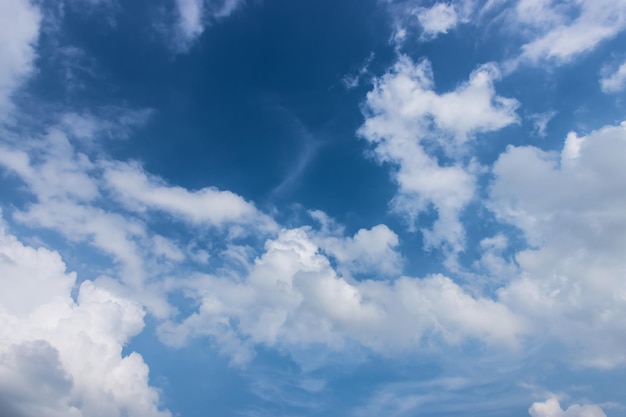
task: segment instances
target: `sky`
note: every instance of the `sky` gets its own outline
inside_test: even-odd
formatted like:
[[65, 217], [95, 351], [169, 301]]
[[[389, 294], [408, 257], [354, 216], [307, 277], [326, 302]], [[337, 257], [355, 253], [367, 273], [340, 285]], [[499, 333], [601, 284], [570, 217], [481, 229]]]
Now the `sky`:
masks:
[[0, 5], [0, 417], [419, 417], [441, 416], [626, 417], [626, 0], [1, 0]]

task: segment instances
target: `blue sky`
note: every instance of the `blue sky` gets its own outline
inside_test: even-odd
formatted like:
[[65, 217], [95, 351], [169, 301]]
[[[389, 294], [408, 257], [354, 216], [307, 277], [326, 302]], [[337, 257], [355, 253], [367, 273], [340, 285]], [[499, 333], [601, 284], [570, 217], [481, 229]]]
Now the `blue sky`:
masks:
[[83, 417], [334, 416], [351, 417], [472, 416], [625, 417], [626, 352], [626, 103], [626, 2], [622, 0], [452, 0], [295, 0], [4, 0], [0, 6], [0, 413], [8, 417], [60, 416]]

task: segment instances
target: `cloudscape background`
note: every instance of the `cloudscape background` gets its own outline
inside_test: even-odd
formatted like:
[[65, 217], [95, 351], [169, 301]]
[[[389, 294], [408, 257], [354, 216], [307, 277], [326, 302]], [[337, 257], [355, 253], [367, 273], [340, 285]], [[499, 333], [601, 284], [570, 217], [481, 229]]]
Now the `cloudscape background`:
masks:
[[0, 10], [0, 416], [7, 417], [407, 416], [626, 417], [626, 0], [340, 0], [2, 0]]

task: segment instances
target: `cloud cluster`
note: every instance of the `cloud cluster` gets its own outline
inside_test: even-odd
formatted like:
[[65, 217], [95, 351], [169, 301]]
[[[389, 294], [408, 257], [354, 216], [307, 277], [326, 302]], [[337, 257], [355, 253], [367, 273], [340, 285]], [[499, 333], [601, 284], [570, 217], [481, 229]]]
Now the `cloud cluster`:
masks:
[[71, 295], [76, 279], [76, 273], [66, 273], [66, 267], [58, 253], [47, 249], [27, 246], [6, 232], [4, 224], [0, 224], [0, 319], [3, 324], [0, 330], [0, 414], [21, 417], [49, 416], [102, 417], [133, 415], [143, 417], [169, 417], [170, 413], [159, 408], [159, 394], [148, 382], [148, 368], [139, 353], [122, 354], [122, 349], [132, 337], [142, 330], [144, 311], [138, 303], [116, 296], [90, 281], [85, 281], [80, 285], [76, 301]]
[[[267, 240], [265, 250], [250, 262], [250, 249], [235, 245], [225, 251], [237, 267], [229, 263], [221, 273], [191, 273], [189, 277], [162, 280], [174, 270], [168, 264], [179, 265], [188, 255], [170, 239], [150, 231], [149, 224], [153, 212], [169, 214], [169, 221], [198, 226], [213, 227], [228, 224], [230, 229], [241, 226], [258, 236], [267, 235], [274, 223], [238, 195], [209, 188], [194, 192], [175, 186], [145, 172], [135, 163], [114, 162], [101, 157], [95, 158], [78, 149], [86, 139], [97, 140], [99, 129], [80, 129], [84, 124], [79, 117], [62, 117], [63, 122], [48, 129], [42, 136], [4, 145], [0, 165], [23, 181], [36, 200], [14, 214], [14, 219], [26, 225], [56, 230], [72, 241], [89, 244], [108, 255], [118, 264], [116, 281], [103, 276], [95, 284], [134, 300], [165, 321], [160, 330], [162, 339], [172, 345], [180, 345], [196, 336], [211, 336], [236, 364], [249, 361], [257, 344], [293, 351], [317, 344], [333, 349], [343, 349], [355, 343], [383, 355], [418, 348], [425, 340], [455, 344], [473, 338], [490, 344], [515, 346], [526, 329], [524, 321], [497, 302], [469, 294], [447, 277], [436, 275], [421, 279], [400, 276], [402, 259], [396, 251], [400, 239], [385, 224], [360, 230], [353, 236], [345, 236], [343, 229], [319, 211], [311, 214], [322, 226], [318, 231], [308, 227], [282, 230], [276, 238]], [[181, 291], [200, 306], [196, 312], [179, 320], [173, 320], [174, 309], [167, 301], [167, 293]], [[352, 277], [358, 275], [371, 279], [357, 281]], [[383, 275], [395, 279], [381, 282]]]
[[[610, 368], [626, 363], [626, 324], [626, 287], [624, 280], [626, 241], [626, 123], [603, 127], [584, 136], [569, 134], [560, 153], [531, 146], [508, 147], [493, 166], [487, 201], [482, 202], [502, 225], [516, 227], [528, 246], [511, 248], [506, 228], [480, 242], [480, 265], [500, 288], [489, 297], [442, 274], [414, 277], [404, 275], [400, 236], [383, 223], [348, 234], [323, 212], [309, 212], [320, 227], [300, 226], [285, 227], [237, 193], [208, 186], [192, 191], [145, 171], [138, 161], [114, 161], [97, 145], [113, 137], [122, 137], [149, 120], [150, 110], [117, 110], [115, 116], [66, 112], [20, 136], [4, 124], [0, 153], [0, 168], [17, 180], [31, 199], [12, 209], [12, 220], [27, 228], [53, 230], [80, 249], [88, 246], [111, 261], [90, 280], [78, 284], [56, 251], [26, 245], [0, 226], [0, 415], [17, 416], [170, 416], [159, 405], [159, 393], [148, 384], [148, 367], [138, 353], [122, 354], [124, 346], [143, 329], [146, 312], [160, 321], [159, 335], [168, 345], [181, 346], [198, 337], [209, 337], [238, 365], [249, 362], [259, 344], [293, 354], [315, 347], [325, 351], [344, 351], [356, 347], [382, 355], [395, 355], [444, 344], [458, 346], [471, 341], [510, 349], [530, 340], [558, 341], [576, 365]], [[401, 54], [393, 67], [375, 80], [364, 104], [365, 121], [359, 131], [377, 161], [389, 167], [398, 191], [390, 206], [422, 231], [426, 250], [440, 250], [449, 257], [441, 270], [460, 272], [457, 256], [466, 246], [462, 213], [478, 193], [478, 173], [484, 171], [470, 152], [480, 134], [497, 131], [519, 122], [517, 100], [499, 95], [494, 85], [501, 76], [498, 64], [480, 65], [452, 91], [438, 92], [429, 61], [416, 62]], [[517, 0], [509, 14], [523, 34], [529, 28], [540, 34], [528, 35], [515, 63], [567, 62], [620, 32], [626, 25], [626, 2], [619, 0], [565, 2], [560, 6], [548, 0]], [[32, 70], [41, 16], [37, 7], [26, 1], [10, 0], [0, 5], [0, 116], [14, 109], [12, 95]], [[188, 49], [212, 20], [230, 15], [243, 1], [176, 0], [178, 47]], [[419, 7], [407, 1], [426, 41], [447, 32], [476, 12], [476, 2], [466, 1]], [[575, 405], [563, 410], [555, 398], [531, 406], [532, 417], [606, 416], [597, 405]], [[174, 230], [217, 237], [208, 252], [167, 235]], [[626, 77], [623, 65], [600, 79], [604, 92], [622, 91]], [[382, 395], [373, 404], [398, 404], [398, 414], [420, 402], [409, 395], [406, 405]], [[186, 315], [168, 302], [168, 296], [180, 293], [190, 301]], [[554, 113], [535, 115], [540, 136]], [[262, 250], [251, 246], [254, 239], [266, 242]]]
[[586, 0], [557, 2], [550, 0], [498, 0], [483, 2], [468, 0], [455, 0], [448, 2], [437, 2], [426, 8], [420, 0], [399, 1], [395, 0], [380, 0], [386, 6], [394, 21], [393, 41], [401, 47], [409, 37], [419, 33], [416, 37], [422, 41], [427, 41], [452, 30], [462, 23], [489, 30], [495, 28], [520, 46], [515, 56], [506, 61], [502, 65], [506, 72], [512, 71], [524, 64], [537, 66], [548, 63], [558, 65], [567, 63], [579, 56], [594, 49], [600, 44], [615, 37], [626, 29], [626, 2], [622, 0]]
[[[355, 343], [384, 355], [416, 349], [426, 342], [458, 344], [469, 339], [480, 340], [488, 344], [515, 347], [526, 330], [524, 321], [510, 312], [505, 306], [486, 298], [474, 298], [446, 276], [436, 275], [423, 278], [400, 277], [391, 281], [369, 280], [356, 281], [338, 275], [328, 258], [321, 253], [312, 230], [305, 228], [283, 230], [276, 239], [267, 241], [264, 253], [248, 265], [244, 274], [235, 277], [199, 274], [186, 280], [176, 280], [171, 283], [199, 304], [197, 311], [180, 322], [169, 322], [160, 327], [161, 337], [168, 344], [179, 345], [194, 336], [210, 336], [219, 342], [224, 351], [230, 354], [234, 363], [242, 364], [251, 359], [253, 345], [259, 344], [294, 352], [317, 344], [331, 350], [344, 349]], [[361, 230], [355, 237], [344, 240], [344, 247], [352, 247], [357, 254], [369, 247], [367, 234], [388, 233], [383, 226], [369, 230]], [[332, 242], [332, 250], [336, 250], [337, 242]]]
[[624, 155], [626, 155], [626, 123], [615, 126], [607, 126], [582, 137], [570, 132], [560, 153], [543, 151], [532, 146], [512, 147], [502, 154], [493, 167], [495, 179], [490, 191], [491, 207], [501, 221], [514, 225], [522, 230], [531, 247], [518, 253], [516, 259], [521, 276], [500, 292], [501, 301], [525, 316], [531, 317], [543, 333], [558, 337], [566, 344], [579, 363], [602, 367], [610, 367], [626, 362], [626, 357], [622, 348], [626, 342], [626, 328], [619, 318], [626, 313], [626, 290], [623, 253], [626, 249], [626, 191]]
[[111, 132], [124, 131], [127, 127], [113, 127], [110, 120], [101, 121], [93, 115], [85, 119], [72, 113], [59, 116], [60, 122], [46, 128], [43, 133], [0, 144], [0, 167], [23, 182], [35, 200], [14, 212], [13, 219], [27, 226], [54, 230], [70, 241], [88, 244], [110, 257], [115, 265], [115, 276], [154, 314], [160, 317], [167, 316], [172, 311], [158, 289], [150, 284], [158, 275], [167, 273], [174, 264], [195, 257], [194, 253], [180, 249], [175, 242], [150, 230], [150, 222], [164, 212], [173, 220], [227, 235], [226, 240], [273, 233], [276, 227], [272, 219], [259, 211], [253, 205], [234, 193], [209, 187], [195, 192], [179, 187], [168, 186], [164, 180], [144, 172], [138, 164], [131, 162], [115, 162], [92, 150], [92, 143], [105, 140]]
[[[376, 80], [374, 89], [368, 93], [366, 101], [365, 122], [359, 131], [360, 135], [373, 145], [374, 154], [381, 163], [391, 163], [393, 177], [399, 188], [398, 193], [392, 204], [395, 210], [407, 215], [415, 223], [419, 215], [433, 207], [439, 216], [430, 229], [423, 227], [425, 246], [435, 248], [444, 245], [453, 253], [461, 251], [464, 245], [464, 230], [459, 220], [461, 212], [474, 196], [476, 179], [475, 172], [478, 168], [472, 160], [468, 162], [463, 160], [468, 142], [472, 140], [476, 134], [498, 130], [517, 121], [518, 101], [497, 95], [493, 85], [499, 76], [497, 67], [491, 64], [480, 66], [470, 75], [469, 80], [452, 91], [440, 94], [436, 92], [431, 66], [426, 60], [415, 63], [406, 56], [401, 56], [389, 72]], [[431, 151], [441, 149], [452, 161], [439, 160]]]

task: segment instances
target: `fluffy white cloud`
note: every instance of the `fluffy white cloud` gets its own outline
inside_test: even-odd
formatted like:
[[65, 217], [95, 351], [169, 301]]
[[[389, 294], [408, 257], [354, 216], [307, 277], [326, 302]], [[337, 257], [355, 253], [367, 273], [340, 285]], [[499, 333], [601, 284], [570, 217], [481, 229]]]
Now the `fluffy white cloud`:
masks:
[[524, 45], [520, 56], [511, 66], [523, 61], [537, 64], [545, 60], [550, 60], [557, 63], [565, 63], [580, 54], [594, 49], [599, 43], [615, 36], [626, 28], [626, 0], [590, 0], [570, 1], [562, 3], [545, 0], [519, 0], [515, 10], [515, 17], [522, 25], [532, 28], [532, 32], [540, 34]]
[[477, 3], [473, 0], [456, 0], [445, 2], [431, 2], [426, 8], [423, 0], [382, 0], [379, 2], [385, 5], [393, 20], [394, 30], [392, 39], [398, 46], [402, 46], [406, 39], [415, 34], [419, 34], [419, 38], [423, 41], [430, 40], [455, 28], [458, 24], [471, 21], [477, 10]]
[[510, 147], [499, 159], [494, 167], [495, 181], [490, 192], [492, 209], [501, 220], [519, 227], [524, 233], [531, 247], [518, 253], [516, 259], [521, 276], [500, 291], [500, 299], [514, 310], [535, 321], [539, 334], [560, 339], [566, 346], [568, 351], [580, 364], [602, 367], [610, 367], [626, 362], [623, 346], [626, 342], [626, 325], [618, 318], [626, 314], [626, 283], [624, 279], [626, 242], [626, 158], [626, 123], [616, 126], [608, 126], [582, 137], [570, 132], [561, 153], [545, 152], [533, 147]]
[[11, 97], [15, 90], [20, 84], [33, 70], [33, 61], [35, 57], [35, 45], [38, 39], [41, 14], [38, 8], [28, 0], [8, 0], [0, 2], [0, 121], [6, 117], [8, 113], [13, 107]]
[[311, 211], [310, 215], [322, 225], [322, 231], [312, 233], [314, 241], [325, 254], [336, 260], [340, 272], [345, 275], [355, 274], [364, 274], [375, 277], [380, 276], [388, 277], [400, 274], [402, 266], [402, 258], [396, 250], [399, 244], [399, 237], [385, 225], [381, 224], [369, 229], [361, 229], [352, 237], [346, 237], [344, 229], [336, 224], [321, 211]]
[[176, 0], [176, 5], [179, 16], [178, 24], [181, 38], [185, 42], [190, 42], [200, 35], [204, 30], [204, 15], [204, 0]]
[[472, 162], [440, 163], [436, 157], [429, 154], [428, 149], [439, 148], [455, 159], [462, 156], [469, 140], [479, 133], [498, 130], [517, 121], [517, 101], [496, 95], [493, 83], [499, 76], [497, 67], [492, 64], [482, 65], [470, 75], [469, 80], [450, 92], [439, 94], [435, 91], [432, 71], [429, 62], [424, 60], [414, 64], [407, 56], [402, 56], [389, 72], [375, 81], [374, 89], [368, 93], [366, 103], [366, 121], [359, 131], [360, 135], [374, 145], [374, 153], [381, 163], [388, 162], [395, 167], [393, 176], [400, 189], [393, 203], [396, 210], [406, 214], [414, 221], [420, 213], [434, 206], [439, 216], [431, 229], [424, 229], [426, 247], [449, 246], [452, 252], [460, 252], [464, 243], [464, 230], [458, 219], [461, 211], [473, 197], [475, 189], [475, 171], [479, 168]]
[[626, 88], [626, 60], [616, 70], [611, 73], [608, 73], [600, 79], [601, 88], [603, 92], [608, 93], [616, 93], [621, 91]]
[[562, 409], [558, 399], [553, 396], [544, 402], [536, 402], [532, 404], [529, 410], [529, 414], [533, 417], [606, 417], [605, 413], [598, 405], [592, 404], [579, 405], [577, 404], [572, 405], [565, 410]]
[[74, 273], [65, 274], [65, 267], [58, 253], [43, 248], [35, 249], [21, 244], [14, 236], [6, 235], [4, 224], [0, 223], [0, 276], [4, 278], [0, 282], [0, 301], [2, 310], [7, 311], [18, 317], [26, 317], [43, 304], [49, 301], [62, 301], [66, 299], [72, 288], [76, 278]]
[[467, 339], [478, 339], [488, 344], [514, 346], [525, 331], [525, 323], [500, 303], [484, 298], [474, 298], [447, 277], [435, 275], [422, 279], [403, 277], [390, 281], [355, 281], [339, 276], [314, 242], [314, 232], [307, 228], [282, 230], [278, 238], [266, 242], [266, 251], [249, 265], [245, 274], [233, 276], [198, 275], [189, 279], [172, 281], [171, 285], [182, 289], [189, 297], [196, 298], [200, 306], [196, 312], [178, 323], [170, 322], [160, 327], [161, 338], [169, 344], [180, 345], [193, 336], [212, 336], [235, 363], [244, 363], [251, 358], [254, 344], [263, 344], [292, 352], [315, 345], [323, 345], [332, 350], [342, 349], [354, 342], [384, 355], [419, 348], [425, 340], [455, 344]]
[[4, 230], [4, 225], [0, 224], [0, 317], [3, 324], [0, 328], [0, 414], [22, 417], [48, 416], [103, 417], [131, 415], [145, 417], [164, 417], [172, 415], [167, 411], [159, 410], [158, 392], [148, 384], [148, 368], [137, 352], [122, 356], [122, 349], [132, 337], [142, 330], [144, 313], [137, 303], [118, 297], [89, 281], [81, 283], [76, 302], [72, 298], [71, 293], [76, 281], [75, 273], [66, 273], [66, 267], [58, 253], [44, 248], [37, 249], [25, 245]]
[[455, 9], [453, 5], [444, 3], [438, 3], [429, 8], [423, 8], [418, 10], [417, 15], [418, 20], [423, 29], [422, 36], [423, 39], [432, 39], [440, 34], [444, 34], [457, 25], [458, 21], [458, 17]]
[[477, 133], [495, 131], [518, 121], [516, 110], [519, 104], [516, 100], [499, 96], [495, 92], [493, 84], [501, 76], [496, 64], [484, 64], [471, 73], [468, 81], [461, 84], [454, 90], [440, 95], [434, 89], [434, 78], [430, 64], [426, 59], [415, 63], [409, 57], [402, 55], [390, 71], [375, 81], [375, 87], [367, 96], [367, 119], [360, 132], [369, 140], [376, 142], [398, 139], [412, 140], [418, 143], [433, 139], [446, 149], [452, 151], [451, 146], [460, 146]]

